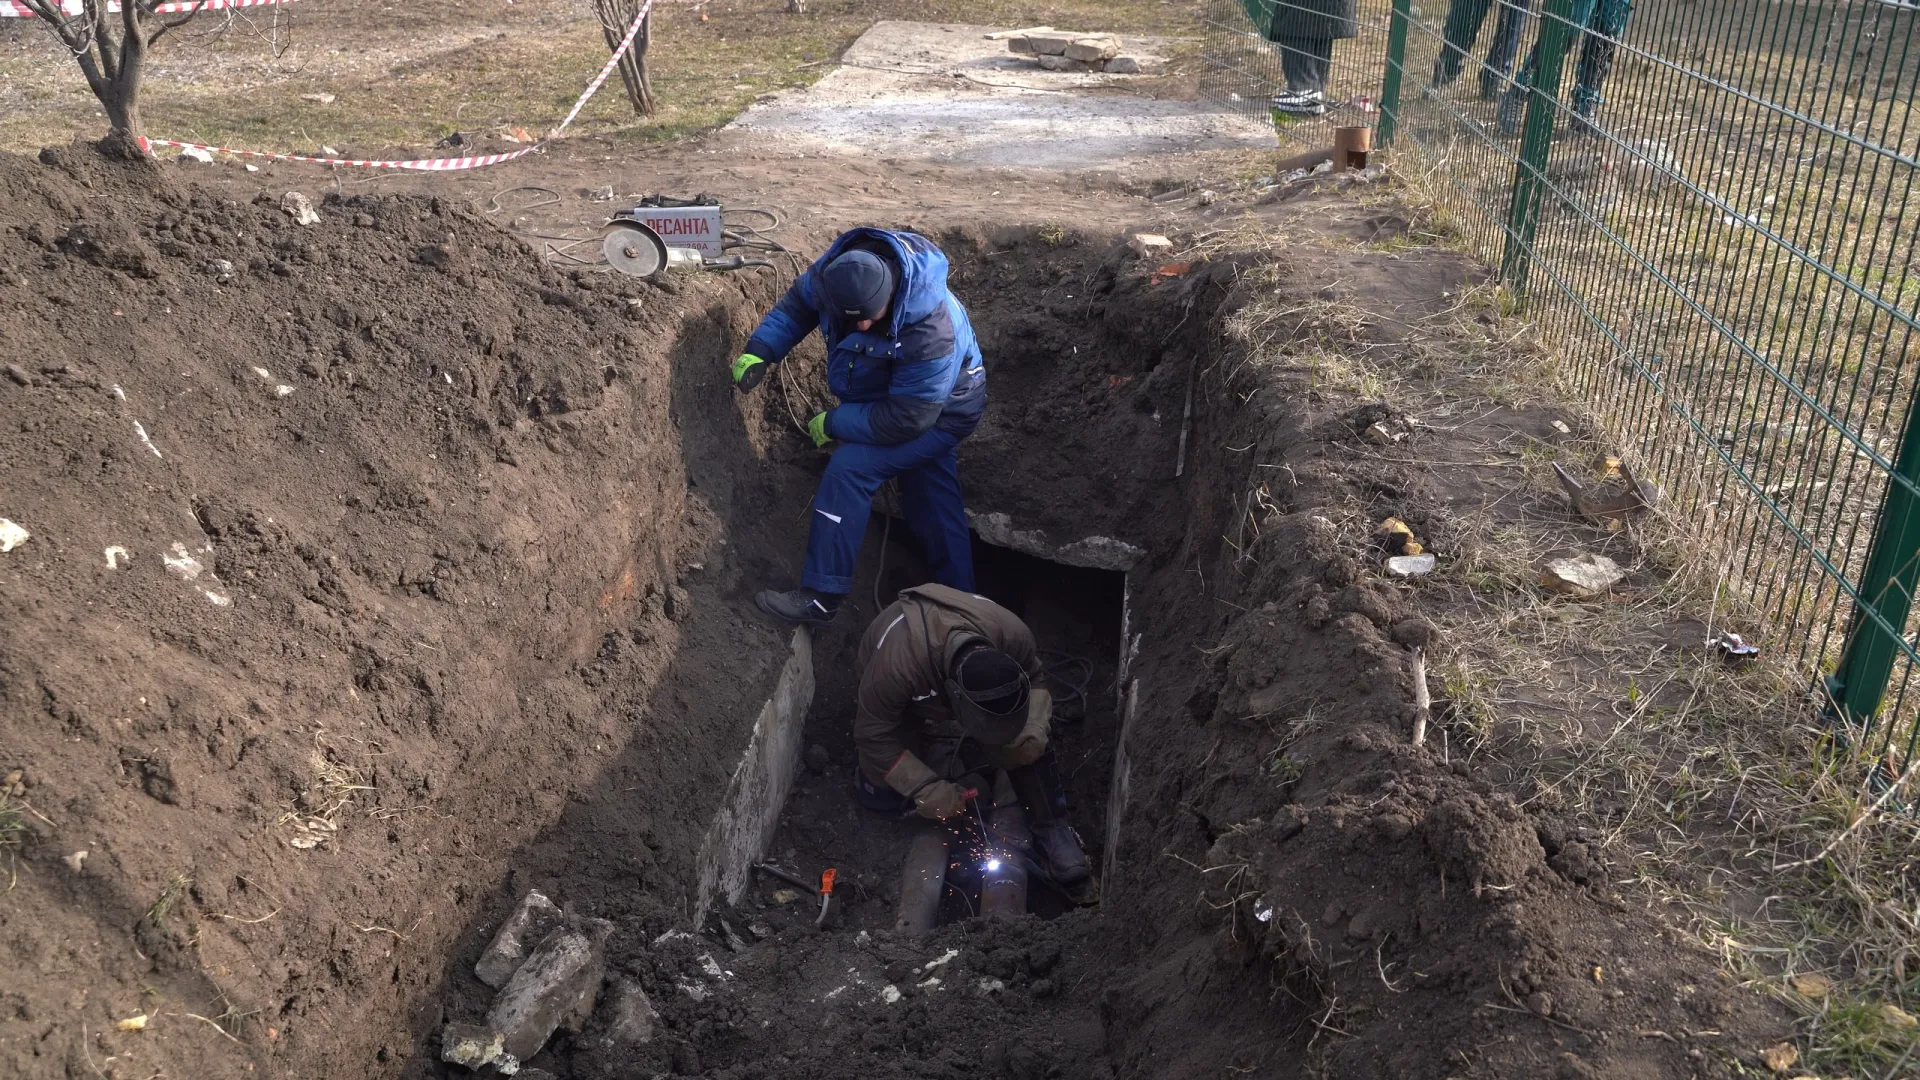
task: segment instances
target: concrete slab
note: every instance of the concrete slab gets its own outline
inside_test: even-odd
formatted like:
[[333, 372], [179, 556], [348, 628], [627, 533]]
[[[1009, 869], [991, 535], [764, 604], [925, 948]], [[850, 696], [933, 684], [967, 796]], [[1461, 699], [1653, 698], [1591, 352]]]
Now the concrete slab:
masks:
[[813, 665], [809, 632], [802, 627], [793, 633], [791, 656], [781, 671], [773, 695], [759, 713], [749, 742], [733, 774], [725, 800], [703, 842], [699, 855], [694, 927], [704, 926], [705, 916], [716, 902], [737, 903], [748, 885], [752, 865], [764, 858], [800, 762], [803, 724], [814, 694]]
[[[1082, 72], [1047, 72], [1033, 66], [1033, 57], [1010, 52], [1004, 40], [988, 40], [991, 27], [888, 21], [877, 23], [845, 53], [841, 66], [809, 88], [768, 95], [729, 124], [721, 138], [751, 139], [758, 148], [929, 160], [979, 166], [1066, 169], [1112, 166], [1124, 160], [1159, 154], [1242, 148], [1272, 149], [1276, 144], [1271, 126], [1200, 101], [1155, 99], [1125, 90], [1159, 76]], [[1167, 39], [1127, 37], [1120, 42], [1125, 53], [1150, 58], [1166, 54]]]

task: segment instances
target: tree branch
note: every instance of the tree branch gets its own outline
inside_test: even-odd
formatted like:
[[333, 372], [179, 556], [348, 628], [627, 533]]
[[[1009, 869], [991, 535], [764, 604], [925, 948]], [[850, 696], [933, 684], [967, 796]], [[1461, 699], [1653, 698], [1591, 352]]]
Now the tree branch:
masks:
[[42, 21], [70, 52], [77, 54], [84, 53], [90, 46], [90, 35], [76, 30], [69, 24], [69, 18], [59, 9], [58, 0], [19, 0], [26, 8]]
[[195, 6], [184, 14], [169, 20], [162, 20], [159, 26], [147, 40], [148, 45], [155, 43], [168, 32], [191, 21], [201, 13], [207, 0], [196, 0]]

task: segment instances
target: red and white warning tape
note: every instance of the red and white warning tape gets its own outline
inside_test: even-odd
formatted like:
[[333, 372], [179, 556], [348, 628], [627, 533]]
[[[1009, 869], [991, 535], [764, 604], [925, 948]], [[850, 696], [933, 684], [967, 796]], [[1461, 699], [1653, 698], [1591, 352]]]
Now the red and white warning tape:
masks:
[[[655, 1], [646, 0], [617, 48], [577, 100], [562, 122], [535, 144], [506, 153], [450, 158], [404, 160], [373, 160], [263, 152], [215, 146], [169, 139], [142, 137], [138, 140], [143, 149], [151, 155], [153, 146], [169, 146], [280, 161], [425, 171], [455, 171], [487, 166], [513, 160], [538, 151], [557, 138], [571, 125], [588, 102], [605, 83], [634, 42]], [[201, 9], [256, 6], [292, 0], [206, 0]], [[194, 8], [192, 0], [159, 4], [158, 11], [185, 11]], [[0, 14], [26, 10], [13, 0], [0, 0]], [[62, 0], [63, 10], [71, 8], [76, 15], [80, 11], [79, 0]]]
[[[155, 13], [166, 14], [189, 12], [195, 10], [211, 10], [274, 5], [294, 2], [294, 0], [205, 0], [201, 3], [194, 0], [159, 3], [155, 8]], [[34, 18], [34, 14], [26, 5], [15, 0], [0, 0], [0, 18]], [[60, 0], [60, 9], [66, 16], [75, 16], [84, 13], [83, 0]], [[109, 13], [118, 13], [121, 9], [120, 3], [109, 1], [107, 9]]]

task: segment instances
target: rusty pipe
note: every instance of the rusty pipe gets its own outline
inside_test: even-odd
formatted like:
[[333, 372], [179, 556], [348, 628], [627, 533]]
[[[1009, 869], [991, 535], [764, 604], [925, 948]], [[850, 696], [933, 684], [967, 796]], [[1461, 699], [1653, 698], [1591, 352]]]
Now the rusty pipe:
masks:
[[1028, 879], [1024, 851], [1032, 843], [1024, 809], [1007, 773], [1001, 770], [996, 777], [987, 857], [982, 867], [981, 915], [990, 920], [1017, 918], [1026, 913]]
[[896, 913], [895, 932], [914, 937], [924, 935], [934, 927], [944, 889], [948, 858], [948, 841], [942, 834], [928, 826], [915, 833], [902, 870], [900, 897]]

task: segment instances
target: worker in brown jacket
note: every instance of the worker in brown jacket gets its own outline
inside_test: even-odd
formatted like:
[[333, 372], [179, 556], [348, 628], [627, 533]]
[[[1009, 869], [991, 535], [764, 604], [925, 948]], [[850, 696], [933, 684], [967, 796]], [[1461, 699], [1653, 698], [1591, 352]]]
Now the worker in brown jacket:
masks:
[[940, 821], [966, 812], [965, 790], [991, 790], [991, 769], [1005, 768], [1032, 821], [1035, 861], [1042, 872], [1070, 891], [1091, 878], [1089, 864], [1065, 815], [1065, 794], [1049, 747], [1051, 694], [1035, 684], [1044, 676], [1031, 631], [1016, 615], [982, 596], [931, 583], [905, 591], [874, 620], [863, 637], [856, 657], [860, 679], [854, 734], [860, 762], [857, 782], [863, 802], [875, 809], [914, 807], [922, 817]]

